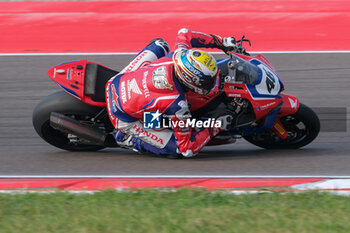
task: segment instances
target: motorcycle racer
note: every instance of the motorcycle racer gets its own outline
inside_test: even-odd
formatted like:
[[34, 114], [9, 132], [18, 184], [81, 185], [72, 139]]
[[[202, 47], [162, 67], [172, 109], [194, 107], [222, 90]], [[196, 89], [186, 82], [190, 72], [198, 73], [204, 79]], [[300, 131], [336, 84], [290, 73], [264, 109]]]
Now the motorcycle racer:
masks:
[[181, 154], [185, 157], [190, 157], [195, 155], [216, 135], [230, 124], [231, 117], [227, 115], [217, 118], [222, 123], [220, 127], [203, 128], [195, 130], [190, 127], [180, 127], [180, 124], [173, 124], [172, 129], [146, 129], [141, 121], [146, 113], [152, 113], [152, 120], [157, 118], [162, 114], [168, 117], [173, 122], [183, 121], [191, 118], [191, 115], [185, 93], [191, 91], [201, 95], [206, 95], [213, 89], [218, 73], [218, 69], [215, 58], [206, 52], [194, 48], [218, 48], [226, 52], [234, 49], [236, 45], [234, 37], [222, 38], [216, 35], [211, 35], [186, 29], [181, 29], [177, 36], [174, 50], [169, 54], [169, 47], [166, 41], [159, 39], [154, 40], [139, 53], [130, 64], [106, 84], [106, 95], [107, 107], [110, 119], [117, 131], [114, 138], [121, 147], [133, 148], [138, 151], [146, 151], [158, 154]]

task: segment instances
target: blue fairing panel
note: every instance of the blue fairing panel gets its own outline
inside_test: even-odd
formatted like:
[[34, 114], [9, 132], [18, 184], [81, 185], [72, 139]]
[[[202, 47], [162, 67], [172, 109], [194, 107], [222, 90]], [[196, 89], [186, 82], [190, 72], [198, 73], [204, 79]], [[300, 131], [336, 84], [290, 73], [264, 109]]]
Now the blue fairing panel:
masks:
[[253, 98], [281, 98], [280, 91], [283, 84], [282, 82], [276, 73], [270, 68], [266, 65], [260, 61], [256, 59], [254, 59], [249, 62], [259, 68], [259, 74], [257, 82], [253, 84], [247, 84], [247, 87], [251, 94]]

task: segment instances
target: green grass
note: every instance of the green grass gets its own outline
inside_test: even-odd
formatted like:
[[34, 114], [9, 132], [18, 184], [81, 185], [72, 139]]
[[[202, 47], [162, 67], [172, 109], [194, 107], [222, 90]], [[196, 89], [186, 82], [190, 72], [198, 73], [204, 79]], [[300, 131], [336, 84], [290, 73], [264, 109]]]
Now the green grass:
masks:
[[92, 194], [72, 194], [61, 192], [50, 194], [33, 193], [29, 194], [0, 194], [0, 232], [42, 233], [47, 232], [77, 233], [82, 232], [156, 232], [255, 232], [260, 233], [269, 232], [301, 232], [350, 232], [350, 197], [336, 196], [318, 192], [294, 193], [270, 193], [235, 195], [219, 193], [213, 193], [203, 190], [179, 190], [175, 192], [161, 192], [153, 190], [142, 190], [144, 191], [126, 192], [105, 191]]

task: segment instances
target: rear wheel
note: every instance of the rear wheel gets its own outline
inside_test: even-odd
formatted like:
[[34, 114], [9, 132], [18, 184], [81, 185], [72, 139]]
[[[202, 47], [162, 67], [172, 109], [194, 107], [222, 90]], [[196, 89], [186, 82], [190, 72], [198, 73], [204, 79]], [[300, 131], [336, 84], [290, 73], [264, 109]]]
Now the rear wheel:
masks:
[[[73, 118], [84, 124], [92, 124], [91, 118], [95, 117], [102, 109], [102, 108], [91, 106], [84, 103], [78, 100], [64, 92], [60, 91], [52, 94], [42, 99], [34, 109], [32, 118], [33, 126], [40, 137], [50, 144], [61, 149], [72, 151], [96, 151], [104, 148], [103, 146], [97, 145], [92, 145], [87, 142], [80, 139], [75, 136], [55, 129], [50, 126], [50, 116], [51, 112], [57, 112]], [[107, 115], [106, 118], [96, 122], [100, 127], [106, 128], [110, 123]]]
[[268, 149], [296, 149], [304, 146], [312, 142], [317, 136], [320, 130], [320, 123], [319, 119], [314, 111], [310, 108], [303, 104], [301, 104], [298, 110], [295, 114], [282, 117], [280, 120], [282, 124], [285, 128], [288, 133], [287, 139], [282, 139], [271, 130], [256, 134], [244, 136], [247, 141], [257, 146]]

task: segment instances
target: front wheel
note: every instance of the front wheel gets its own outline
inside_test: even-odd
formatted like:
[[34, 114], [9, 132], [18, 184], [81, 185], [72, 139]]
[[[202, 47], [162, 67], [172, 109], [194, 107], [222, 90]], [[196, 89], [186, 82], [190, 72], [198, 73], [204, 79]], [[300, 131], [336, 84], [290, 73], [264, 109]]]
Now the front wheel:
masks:
[[[93, 145], [86, 143], [75, 136], [55, 129], [50, 126], [50, 116], [51, 112], [57, 112], [73, 118], [84, 124], [89, 124], [91, 118], [97, 115], [102, 109], [100, 108], [88, 105], [78, 100], [64, 92], [60, 91], [43, 98], [34, 109], [32, 118], [33, 126], [40, 137], [50, 144], [61, 149], [72, 151], [96, 151], [104, 148], [103, 146], [97, 145]], [[104, 119], [106, 120], [97, 122], [104, 127], [110, 123], [108, 119]]]
[[310, 108], [303, 104], [301, 104], [298, 110], [295, 114], [282, 117], [280, 120], [282, 124], [285, 128], [288, 133], [287, 139], [282, 139], [271, 130], [260, 133], [249, 135], [243, 136], [247, 141], [257, 146], [267, 149], [296, 149], [304, 146], [310, 143], [317, 137], [320, 130], [320, 122], [318, 117], [314, 111]]

